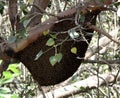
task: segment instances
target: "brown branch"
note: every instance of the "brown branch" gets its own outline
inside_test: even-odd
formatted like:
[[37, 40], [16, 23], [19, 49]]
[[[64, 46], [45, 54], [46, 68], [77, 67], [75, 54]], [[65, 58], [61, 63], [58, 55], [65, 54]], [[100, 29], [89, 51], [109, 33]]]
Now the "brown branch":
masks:
[[108, 38], [112, 41], [118, 44], [119, 46], [120, 44], [120, 42], [114, 39], [113, 39], [111, 35], [107, 33], [103, 30], [99, 28], [94, 25], [91, 25], [91, 23], [89, 23], [87, 24], [90, 29], [92, 29], [97, 32], [101, 34], [102, 34]]
[[83, 63], [93, 63], [106, 64], [120, 64], [120, 60], [104, 60], [106, 61], [101, 60], [97, 61], [99, 60], [87, 60], [89, 59], [85, 60], [84, 59]]
[[[53, 98], [53, 94], [54, 96], [54, 98], [68, 97], [74, 94], [78, 94], [83, 92], [87, 92], [89, 90], [94, 89], [98, 87], [98, 77], [96, 76], [91, 76], [84, 80], [82, 80], [78, 82], [73, 83], [73, 84], [58, 88], [59, 89], [55, 89], [53, 93], [51, 92], [49, 92], [45, 94], [47, 96], [45, 97]], [[117, 73], [109, 73], [107, 74], [100, 74], [99, 77], [99, 86], [102, 86], [107, 85], [111, 83], [112, 83], [117, 80], [118, 81], [120, 81], [120, 73], [118, 73], [118, 76]], [[35, 97], [37, 98], [43, 98], [41, 94], [40, 96]], [[116, 74], [117, 75], [117, 79], [116, 76]]]
[[15, 21], [15, 17], [17, 13], [17, 7], [18, 9], [17, 4], [17, 0], [8, 0], [8, 9], [10, 21], [11, 23], [12, 29], [14, 32]]
[[[87, 10], [86, 6], [82, 6], [80, 9], [76, 9], [76, 7], [74, 7], [63, 12], [59, 13], [56, 15], [58, 17], [52, 17], [47, 20], [39, 25], [36, 26], [32, 28], [28, 31], [28, 35], [29, 34], [27, 38], [20, 39], [18, 42], [10, 43], [7, 44], [8, 48], [9, 47], [16, 53], [22, 50], [28, 46], [32, 43], [37, 40], [42, 36], [43, 36], [43, 32], [50, 29], [50, 28], [54, 26], [54, 24], [58, 23], [60, 21], [58, 20], [62, 18], [73, 17], [75, 15], [76, 11], [76, 10], [80, 10], [80, 13], [84, 15], [89, 13], [98, 11], [98, 12], [103, 10], [107, 10], [103, 7], [105, 6], [96, 6], [98, 5], [94, 6], [94, 10], [92, 5], [91, 10], [89, 6]], [[1, 49], [0, 54], [1, 52], [5, 55], [3, 56], [7, 56], [4, 54], [6, 52], [2, 50]], [[45, 1], [41, 0], [41, 2], [43, 2]]]
[[[36, 5], [34, 6], [33, 6], [31, 10], [27, 16], [27, 19], [31, 19], [30, 23], [27, 25], [30, 27], [32, 27], [40, 23], [41, 21], [41, 19], [43, 15], [43, 9], [44, 11], [47, 7], [50, 1], [51, 0], [34, 0], [33, 5]], [[42, 14], [35, 15], [36, 12], [40, 13]], [[40, 10], [41, 7], [42, 10]]]
[[[46, 21], [41, 24], [34, 27], [28, 31], [29, 36], [28, 37], [27, 39], [23, 39], [17, 43], [13, 43], [10, 45], [12, 49], [16, 52], [18, 52], [22, 50], [30, 44], [35, 41], [42, 36], [43, 36], [43, 32], [49, 29], [54, 26], [54, 24], [58, 23], [60, 21], [58, 20], [62, 18], [73, 17], [75, 14], [77, 9], [74, 7], [70, 9], [69, 9], [66, 11], [59, 13], [56, 15], [58, 17], [52, 17]], [[79, 10], [83, 12], [83, 16], [84, 15], [88, 13], [91, 13], [89, 12], [90, 11], [86, 12], [86, 8], [84, 11], [84, 7], [80, 9]], [[98, 7], [97, 6], [96, 10], [94, 9], [93, 11], [99, 11]], [[100, 10], [101, 12], [102, 7]], [[105, 10], [104, 8], [103, 10]], [[85, 14], [84, 12], [85, 10]]]
[[[103, 47], [107, 46], [111, 41], [108, 37], [105, 36], [99, 39], [99, 46], [97, 46], [97, 42], [93, 44], [94, 45], [90, 47], [87, 51], [85, 57], [85, 59], [87, 59], [93, 56], [94, 54], [103, 49]], [[117, 33], [119, 29], [118, 27], [117, 29], [113, 30], [109, 33], [111, 37], [112, 35], [112, 37], [116, 36]], [[98, 49], [99, 49], [99, 50], [98, 51]]]

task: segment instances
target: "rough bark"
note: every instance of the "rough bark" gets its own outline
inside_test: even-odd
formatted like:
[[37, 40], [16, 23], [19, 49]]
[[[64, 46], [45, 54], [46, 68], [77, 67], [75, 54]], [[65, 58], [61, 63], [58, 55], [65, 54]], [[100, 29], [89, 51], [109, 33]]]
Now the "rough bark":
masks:
[[[41, 21], [41, 19], [44, 13], [43, 14], [42, 10], [45, 10], [48, 5], [50, 1], [51, 0], [34, 0], [33, 5], [33, 6], [27, 17], [29, 19], [31, 19], [31, 21], [28, 26], [29, 27], [31, 28], [32, 27], [40, 23]], [[37, 13], [37, 14], [36, 15], [36, 13]]]
[[[78, 94], [84, 92], [88, 92], [88, 90], [92, 89], [96, 89], [98, 86], [98, 77], [99, 79], [99, 87], [102, 86], [106, 85], [105, 86], [115, 82], [116, 80], [119, 81], [120, 81], [120, 74], [119, 72], [118, 76], [117, 73], [109, 73], [107, 74], [100, 74], [99, 77], [95, 76], [90, 76], [92, 77], [87, 78], [84, 80], [82, 80], [78, 82], [73, 83], [73, 84], [58, 88], [51, 92], [46, 93], [45, 96], [49, 98], [67, 98], [73, 95], [74, 94]], [[43, 96], [41, 95], [39, 96], [36, 97], [38, 98], [43, 98]], [[116, 78], [116, 74], [117, 76]]]

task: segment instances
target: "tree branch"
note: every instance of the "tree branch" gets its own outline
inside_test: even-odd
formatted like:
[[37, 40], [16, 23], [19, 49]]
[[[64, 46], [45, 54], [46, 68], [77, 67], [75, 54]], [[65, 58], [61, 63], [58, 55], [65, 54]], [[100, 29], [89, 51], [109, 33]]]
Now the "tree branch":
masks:
[[[19, 41], [17, 42], [9, 43], [9, 42], [5, 45], [7, 46], [15, 52], [13, 53], [16, 53], [22, 50], [28, 46], [32, 43], [37, 40], [42, 36], [43, 36], [43, 32], [50, 29], [52, 27], [56, 24], [59, 23], [60, 19], [63, 19], [69, 17], [74, 17], [77, 10], [80, 10], [80, 13], [83, 15], [85, 15], [92, 12], [97, 12], [95, 11], [99, 12], [101, 11], [108, 10], [103, 6], [99, 6], [99, 4], [97, 5], [93, 6], [95, 7], [88, 5], [89, 6], [88, 8], [85, 6], [83, 6], [79, 8], [74, 7], [63, 12], [59, 13], [56, 15], [58, 17], [52, 17], [47, 20], [44, 22], [31, 28], [28, 32], [28, 34], [29, 34], [27, 38], [19, 39]], [[4, 55], [7, 59], [9, 56], [7, 58], [6, 53], [6, 51], [3, 51], [6, 49], [0, 49], [1, 50], [0, 53], [4, 54]], [[43, 2], [43, 0], [40, 1]], [[1, 46], [2, 48], [2, 43]]]
[[88, 59], [83, 61], [85, 63], [92, 63], [105, 64], [120, 64], [120, 60], [119, 59], [117, 60], [104, 60], [106, 61], [101, 60], [97, 61], [99, 60], [91, 60]]
[[[112, 41], [107, 37], [105, 36], [99, 39], [99, 45], [98, 47], [97, 43], [93, 44], [94, 45], [90, 47], [87, 51], [85, 57], [85, 59], [87, 59], [91, 57], [96, 53], [98, 52], [98, 48], [99, 50], [99, 51], [103, 49], [103, 47], [104, 47], [110, 43]], [[117, 29], [113, 30], [109, 33], [111, 37], [112, 36], [114, 39], [114, 35], [115, 37], [117, 33], [119, 29], [120, 28], [115, 28]], [[107, 34], [108, 34], [108, 33], [107, 32]]]
[[[62, 87], [59, 88], [54, 90], [54, 92], [49, 92], [45, 94], [47, 98], [48, 97], [51, 98], [55, 98], [68, 97], [74, 94], [83, 93], [81, 92], [86, 92], [91, 89], [94, 89], [98, 87], [98, 77], [96, 76], [92, 76], [84, 80], [82, 80], [78, 82], [73, 83], [73, 84]], [[115, 80], [120, 81], [120, 73], [116, 74], [118, 73], [110, 73], [106, 74], [99, 74], [99, 86], [102, 86], [107, 85], [111, 83], [114, 83]], [[37, 98], [43, 98], [41, 94], [40, 96], [35, 97]], [[117, 79], [116, 77], [117, 74]], [[53, 96], [54, 94], [54, 97]]]
[[[41, 21], [41, 19], [43, 15], [43, 11], [39, 10], [40, 9], [45, 10], [48, 5], [50, 1], [51, 0], [34, 0], [33, 5], [36, 5], [34, 6], [33, 6], [31, 10], [27, 16], [27, 19], [31, 19], [30, 23], [28, 25], [30, 28], [40, 23]], [[39, 15], [35, 15], [36, 12], [41, 13]], [[37, 8], [36, 9], [36, 7], [37, 7]], [[38, 10], [38, 8], [39, 8], [39, 9]]]
[[115, 39], [113, 39], [111, 35], [105, 32], [104, 30], [100, 29], [97, 27], [93, 25], [91, 25], [91, 23], [86, 24], [88, 25], [90, 29], [92, 29], [97, 32], [101, 34], [102, 34], [108, 38], [112, 41], [118, 44], [119, 46], [120, 44], [120, 42]]

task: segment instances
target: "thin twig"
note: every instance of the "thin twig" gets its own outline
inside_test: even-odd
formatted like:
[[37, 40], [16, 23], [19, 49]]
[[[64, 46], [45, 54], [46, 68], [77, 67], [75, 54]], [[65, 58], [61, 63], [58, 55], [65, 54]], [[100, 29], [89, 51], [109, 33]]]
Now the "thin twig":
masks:
[[102, 34], [108, 38], [112, 41], [118, 44], [119, 46], [120, 44], [120, 42], [115, 39], [113, 39], [111, 35], [105, 32], [104, 30], [100, 29], [94, 25], [90, 24], [92, 23], [87, 23], [87, 26], [91, 29], [92, 29], [101, 34]]

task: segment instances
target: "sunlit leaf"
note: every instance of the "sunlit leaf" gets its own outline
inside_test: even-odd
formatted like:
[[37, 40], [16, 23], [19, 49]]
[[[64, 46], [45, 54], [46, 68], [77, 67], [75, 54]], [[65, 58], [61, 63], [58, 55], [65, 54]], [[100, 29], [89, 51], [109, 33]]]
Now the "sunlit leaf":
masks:
[[9, 71], [5, 71], [4, 70], [3, 75], [5, 78], [6, 79], [13, 78], [13, 76], [11, 72]]
[[18, 74], [19, 76], [21, 72], [20, 71], [18, 68], [18, 63], [14, 63], [16, 64], [10, 64], [8, 68], [9, 71], [10, 69], [13, 73], [13, 74], [17, 76]]
[[0, 90], [0, 94], [5, 94], [10, 93], [10, 89], [9, 88], [1, 87]]
[[11, 78], [7, 79], [4, 78], [0, 79], [0, 84], [3, 85], [9, 83], [11, 83], [12, 82], [14, 78]]
[[50, 34], [50, 36], [54, 39], [56, 39], [57, 35], [55, 34]]
[[62, 59], [62, 53], [59, 53], [54, 56], [56, 57], [58, 64]]
[[76, 47], [72, 47], [71, 49], [71, 53], [76, 54], [77, 52], [77, 48]]
[[48, 46], [52, 46], [56, 43], [55, 42], [53, 38], [51, 38], [47, 41], [46, 45]]
[[53, 67], [58, 61], [55, 56], [51, 56], [49, 59], [50, 62]]
[[31, 4], [33, 4], [33, 1], [35, 0], [29, 0], [27, 1]]
[[16, 94], [14, 94], [10, 97], [13, 98], [21, 98]]

